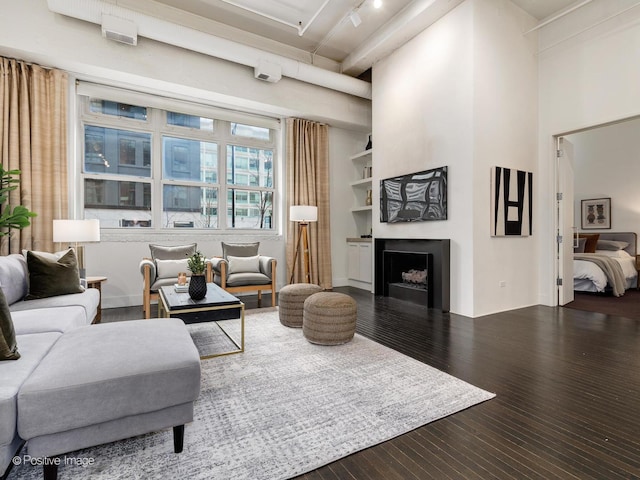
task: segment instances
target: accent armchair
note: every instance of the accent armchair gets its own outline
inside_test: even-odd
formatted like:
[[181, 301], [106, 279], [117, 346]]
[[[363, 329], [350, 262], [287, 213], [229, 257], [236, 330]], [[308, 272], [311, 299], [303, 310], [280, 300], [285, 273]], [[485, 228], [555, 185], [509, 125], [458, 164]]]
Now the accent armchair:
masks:
[[271, 305], [276, 307], [276, 270], [277, 262], [275, 258], [258, 254], [259, 242], [240, 244], [233, 244], [222, 242], [223, 257], [215, 257], [210, 260], [213, 276], [213, 282], [230, 293], [258, 291], [258, 304], [260, 305], [262, 298], [262, 290], [271, 291]]
[[[197, 243], [187, 245], [175, 246], [149, 245], [151, 253], [151, 258], [145, 258], [140, 263], [140, 271], [143, 277], [143, 312], [146, 319], [150, 319], [150, 312], [151, 300], [158, 300], [158, 291], [161, 286], [167, 286], [177, 283], [177, 277], [179, 272], [185, 272], [189, 276], [191, 275], [187, 267], [187, 262], [188, 256], [192, 255], [197, 249]], [[208, 261], [206, 274], [207, 282], [212, 282], [211, 264]]]

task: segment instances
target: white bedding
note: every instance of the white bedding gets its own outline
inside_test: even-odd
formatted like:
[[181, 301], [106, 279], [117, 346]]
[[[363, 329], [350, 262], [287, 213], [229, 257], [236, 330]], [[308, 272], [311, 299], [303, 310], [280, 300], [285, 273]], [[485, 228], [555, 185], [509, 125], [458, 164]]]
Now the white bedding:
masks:
[[[607, 282], [604, 272], [592, 262], [578, 260], [574, 260], [574, 290], [596, 292], [604, 292]], [[627, 282], [627, 289], [636, 286], [637, 272], [635, 266], [635, 258], [623, 250], [611, 251], [597, 250], [596, 253], [614, 258], [621, 265], [623, 273]]]

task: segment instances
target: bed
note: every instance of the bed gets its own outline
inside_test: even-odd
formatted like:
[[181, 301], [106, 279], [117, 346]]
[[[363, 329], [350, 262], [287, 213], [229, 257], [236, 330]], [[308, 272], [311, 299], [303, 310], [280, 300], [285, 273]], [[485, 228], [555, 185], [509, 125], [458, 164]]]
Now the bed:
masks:
[[[637, 237], [635, 232], [608, 232], [599, 234], [587, 233], [580, 233], [580, 250], [584, 243], [596, 244], [595, 253], [584, 253], [574, 250], [574, 290], [586, 292], [611, 292], [616, 296], [624, 295], [624, 290], [637, 287], [636, 255], [637, 251]], [[616, 269], [612, 262], [620, 264], [620, 270]], [[587, 238], [593, 235], [600, 235], [595, 241], [593, 237]], [[618, 277], [621, 271], [622, 278]]]

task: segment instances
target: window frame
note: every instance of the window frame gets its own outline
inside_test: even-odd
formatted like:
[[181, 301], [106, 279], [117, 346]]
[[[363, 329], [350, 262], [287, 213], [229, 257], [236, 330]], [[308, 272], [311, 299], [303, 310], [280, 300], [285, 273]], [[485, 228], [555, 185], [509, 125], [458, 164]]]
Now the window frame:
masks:
[[[151, 223], [151, 227], [136, 229], [120, 227], [102, 227], [108, 231], [120, 234], [130, 233], [160, 235], [188, 232], [195, 235], [234, 234], [269, 236], [279, 236], [282, 223], [279, 201], [282, 196], [279, 174], [282, 164], [279, 145], [281, 133], [279, 119], [257, 117], [255, 124], [243, 112], [237, 112], [237, 118], [229, 111], [222, 112], [214, 106], [196, 105], [176, 100], [174, 106], [170, 103], [162, 108], [149, 104], [150, 95], [142, 94], [139, 102], [130, 96], [136, 92], [123, 91], [122, 99], [98, 94], [87, 94], [77, 91], [78, 118], [76, 123], [78, 134], [76, 166], [77, 178], [76, 204], [81, 218], [85, 215], [85, 179], [130, 181], [150, 184], [151, 208], [147, 210]], [[103, 127], [151, 135], [150, 155], [151, 159], [150, 177], [113, 173], [85, 172], [85, 130], [87, 126]], [[171, 226], [164, 226], [164, 189], [166, 185], [217, 189], [217, 202], [214, 209], [217, 213], [217, 227], [188, 228]], [[211, 178], [201, 177], [200, 181], [164, 178], [163, 171], [163, 142], [165, 137], [214, 143], [217, 154], [216, 182], [210, 182]], [[273, 151], [271, 187], [227, 184], [227, 145]], [[251, 198], [253, 192], [263, 195], [264, 190], [271, 193], [271, 214], [270, 228], [254, 228], [228, 227], [228, 213], [227, 194], [232, 189], [248, 191]], [[147, 119], [130, 118], [90, 111], [91, 100], [97, 98], [147, 108]], [[168, 112], [205, 117], [213, 120], [213, 131], [197, 128], [169, 124]], [[230, 128], [234, 122], [269, 129], [270, 135], [268, 140], [234, 135]]]

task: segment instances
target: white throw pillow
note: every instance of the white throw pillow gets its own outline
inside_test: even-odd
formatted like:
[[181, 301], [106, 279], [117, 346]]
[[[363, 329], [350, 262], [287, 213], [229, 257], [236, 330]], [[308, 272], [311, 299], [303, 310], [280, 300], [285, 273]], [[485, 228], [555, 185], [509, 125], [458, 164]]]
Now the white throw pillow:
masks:
[[240, 273], [260, 273], [259, 260], [259, 255], [256, 256], [242, 257], [227, 256], [227, 260], [229, 264], [229, 274]]
[[155, 260], [157, 269], [157, 278], [170, 278], [175, 277], [177, 280], [178, 273], [184, 272], [190, 275], [190, 271], [188, 269], [188, 259], [184, 259], [176, 260]]

